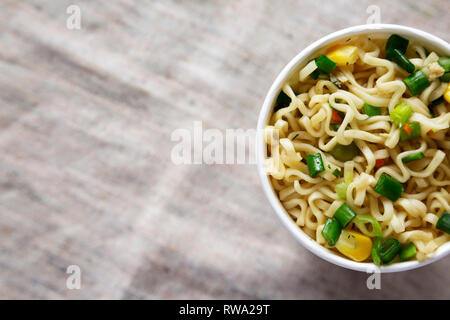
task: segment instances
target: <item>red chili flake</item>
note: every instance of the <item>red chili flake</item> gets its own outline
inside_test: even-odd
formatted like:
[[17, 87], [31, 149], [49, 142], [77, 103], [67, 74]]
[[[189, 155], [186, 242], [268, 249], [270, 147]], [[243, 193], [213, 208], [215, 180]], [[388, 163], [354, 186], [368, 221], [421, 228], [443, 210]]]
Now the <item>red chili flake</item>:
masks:
[[385, 162], [385, 160], [383, 159], [376, 159], [376, 161], [375, 166], [378, 167], [382, 166]]
[[333, 123], [340, 123], [344, 120], [342, 118], [336, 110], [332, 110], [332, 114], [331, 121]]
[[404, 131], [409, 135], [411, 135], [412, 131], [410, 125], [406, 123], [405, 123], [403, 127]]

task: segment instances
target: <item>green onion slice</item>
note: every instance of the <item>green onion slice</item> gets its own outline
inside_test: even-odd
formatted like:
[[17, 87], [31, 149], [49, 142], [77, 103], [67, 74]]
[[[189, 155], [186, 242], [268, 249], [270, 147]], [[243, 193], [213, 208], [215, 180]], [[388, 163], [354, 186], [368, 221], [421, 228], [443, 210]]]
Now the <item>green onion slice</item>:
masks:
[[393, 61], [394, 62], [400, 67], [410, 73], [414, 72], [415, 68], [414, 64], [401, 52], [398, 49], [395, 49], [387, 51], [387, 57], [388, 59]]
[[444, 211], [440, 217], [436, 224], [436, 228], [450, 234], [450, 215], [448, 212]]
[[330, 152], [331, 155], [336, 159], [343, 162], [351, 160], [356, 156], [359, 154], [359, 150], [355, 143], [353, 141], [351, 144], [347, 145], [336, 144], [336, 145]]
[[413, 110], [411, 106], [405, 103], [400, 103], [391, 111], [390, 116], [391, 120], [398, 126], [401, 127], [406, 123], [411, 116], [413, 112]]
[[335, 190], [337, 194], [339, 199], [344, 200], [346, 200], [346, 198], [347, 184], [345, 182], [341, 182], [335, 185]]
[[287, 94], [282, 91], [281, 91], [277, 98], [277, 105], [280, 105], [287, 106], [291, 103], [291, 99]]
[[443, 75], [439, 78], [441, 82], [450, 82], [450, 72], [445, 72], [444, 75]]
[[313, 154], [307, 155], [306, 160], [308, 167], [310, 176], [313, 178], [317, 176], [319, 173], [324, 171], [325, 170], [321, 155], [322, 154], [318, 153], [317, 154]]
[[346, 196], [347, 190], [348, 185], [353, 181], [354, 173], [353, 175], [353, 170], [346, 170], [344, 167], [344, 181], [340, 182], [341, 183], [336, 184], [335, 189], [339, 199], [344, 200], [346, 200]]
[[324, 55], [322, 55], [316, 59], [316, 64], [319, 70], [325, 73], [330, 73], [333, 71], [337, 64]]
[[337, 167], [332, 173], [336, 178], [337, 176], [337, 178], [341, 176], [342, 173], [341, 170], [340, 171]]
[[318, 69], [315, 69], [310, 75], [314, 80], [321, 79], [329, 79], [329, 74], [323, 72]]
[[411, 130], [411, 134], [409, 134], [405, 131], [403, 127], [401, 128], [400, 133], [400, 137], [399, 141], [401, 142], [412, 139], [418, 137], [420, 137], [421, 133], [421, 128], [420, 123], [416, 122], [415, 122], [407, 124], [410, 126]]
[[381, 108], [379, 107], [374, 106], [366, 103], [364, 103], [363, 108], [364, 112], [370, 117], [374, 116], [381, 115]]
[[381, 259], [380, 253], [380, 249], [382, 241], [382, 237], [376, 237], [376, 238], [374, 241], [372, 249], [372, 259], [374, 263], [378, 266], [380, 266], [382, 262]]
[[344, 168], [344, 180], [347, 185], [348, 185], [353, 181], [354, 175], [353, 170], [351, 170]]
[[339, 237], [342, 230], [342, 229], [339, 223], [335, 220], [331, 218], [328, 218], [325, 224], [321, 233], [327, 242], [329, 246], [334, 246], [336, 243]]
[[312, 79], [317, 80], [319, 76], [320, 73], [318, 69], [316, 69], [310, 74], [311, 78], [314, 78]]
[[400, 36], [396, 34], [393, 34], [388, 38], [385, 49], [386, 49], [386, 53], [395, 49], [396, 49], [403, 54], [406, 52], [409, 42], [409, 40]]
[[440, 105], [440, 104], [445, 102], [445, 100], [443, 96], [440, 97], [434, 100], [429, 104], [428, 108], [430, 113], [433, 118], [436, 116], [434, 109], [436, 106]]
[[345, 203], [343, 203], [335, 212], [333, 217], [338, 221], [342, 228], [345, 228], [356, 216], [356, 214], [351, 207], [350, 207]]
[[410, 155], [403, 158], [402, 157], [402, 162], [405, 163], [406, 163], [417, 160], [424, 158], [424, 154], [422, 152], [418, 152]]
[[438, 61], [438, 64], [443, 68], [445, 72], [449, 72], [450, 70], [450, 57], [440, 57]]
[[380, 256], [382, 260], [384, 263], [388, 263], [392, 261], [400, 250], [400, 244], [398, 240], [397, 239], [389, 238], [380, 246]]
[[374, 190], [381, 195], [384, 196], [394, 202], [399, 198], [404, 189], [403, 185], [399, 182], [385, 173], [383, 173], [378, 180]]
[[[370, 237], [381, 237], [382, 235], [382, 231], [381, 227], [379, 223], [376, 219], [371, 216], [367, 215], [359, 214], [354, 218], [354, 222], [358, 228], [359, 228], [362, 233]], [[366, 223], [370, 223], [372, 227], [372, 231], [367, 230]]]
[[430, 85], [430, 83], [426, 75], [420, 70], [418, 70], [403, 80], [403, 81], [413, 96], [420, 94], [422, 91]]
[[409, 242], [409, 243], [402, 247], [401, 248], [399, 252], [399, 255], [400, 261], [406, 261], [410, 260], [415, 257], [417, 252], [416, 249], [416, 248], [413, 242]]

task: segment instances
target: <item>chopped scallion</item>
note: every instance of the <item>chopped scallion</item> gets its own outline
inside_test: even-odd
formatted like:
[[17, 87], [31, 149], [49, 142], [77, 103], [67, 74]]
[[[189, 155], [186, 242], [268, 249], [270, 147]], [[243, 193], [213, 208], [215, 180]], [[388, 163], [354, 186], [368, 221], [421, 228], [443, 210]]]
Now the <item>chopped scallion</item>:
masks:
[[411, 116], [413, 112], [413, 111], [412, 107], [405, 103], [399, 103], [392, 111], [390, 114], [390, 117], [395, 124], [400, 127], [402, 127], [408, 120]]
[[333, 172], [332, 172], [335, 177], [340, 177], [342, 173], [337, 167]]
[[[373, 237], [378, 237], [382, 236], [382, 231], [381, 227], [379, 223], [376, 219], [371, 216], [367, 215], [359, 214], [355, 217], [354, 221], [356, 225], [360, 230], [363, 233], [368, 236]], [[365, 224], [368, 224], [366, 223], [370, 223], [372, 227], [372, 231], [368, 231], [365, 227]]]
[[418, 152], [405, 157], [402, 160], [403, 163], [407, 163], [412, 161], [417, 160], [424, 158], [424, 154], [422, 152]]
[[381, 260], [380, 253], [380, 249], [382, 241], [382, 237], [376, 237], [376, 238], [374, 241], [372, 249], [372, 259], [374, 263], [378, 266], [380, 266], [382, 262]]
[[328, 73], [324, 73], [324, 72], [318, 69], [315, 69], [310, 75], [314, 80], [321, 79], [327, 80], [331, 77], [330, 76]]
[[415, 257], [417, 253], [416, 248], [413, 242], [409, 242], [409, 243], [402, 247], [401, 248], [399, 252], [399, 255], [400, 261], [406, 261], [410, 260]]
[[420, 94], [422, 91], [430, 85], [430, 83], [425, 73], [420, 70], [418, 70], [403, 80], [403, 81], [413, 96]]
[[374, 190], [381, 195], [384, 196], [394, 202], [399, 198], [404, 189], [403, 185], [399, 182], [385, 173], [383, 173], [378, 180]]
[[400, 244], [398, 240], [397, 239], [389, 238], [380, 246], [380, 254], [381, 258], [384, 263], [388, 263], [392, 261], [400, 250]]
[[387, 57], [388, 59], [393, 61], [394, 62], [400, 67], [410, 73], [414, 72], [415, 68], [414, 64], [401, 52], [398, 49], [395, 49], [387, 51]]
[[337, 194], [339, 199], [344, 200], [346, 200], [346, 198], [347, 184], [345, 182], [341, 182], [335, 185], [335, 190]]
[[286, 94], [282, 91], [281, 91], [278, 96], [276, 100], [276, 104], [274, 110], [275, 111], [276, 111], [282, 108], [289, 106], [289, 105], [291, 102], [291, 98]]
[[324, 171], [325, 170], [321, 155], [322, 154], [318, 153], [317, 154], [313, 154], [307, 155], [306, 160], [308, 167], [310, 176], [313, 178], [317, 176], [317, 174]]
[[[416, 122], [414, 122], [412, 123], [406, 124], [401, 128], [400, 133], [400, 142], [401, 142], [415, 138], [420, 136], [421, 134], [421, 128], [420, 123]], [[408, 132], [405, 127], [405, 126], [408, 126]]]
[[328, 218], [325, 224], [321, 233], [327, 242], [329, 246], [334, 246], [339, 238], [342, 229], [339, 223], [335, 220], [331, 218]]
[[316, 64], [319, 70], [325, 73], [329, 73], [333, 71], [337, 64], [324, 55], [322, 55], [316, 59]]
[[354, 175], [353, 170], [346, 170], [344, 167], [344, 180], [347, 185], [348, 185], [353, 181]]
[[314, 78], [312, 79], [317, 80], [319, 76], [320, 73], [318, 69], [316, 69], [310, 74], [311, 78]]
[[342, 228], [344, 228], [355, 218], [356, 214], [351, 207], [350, 207], [345, 203], [343, 203], [335, 212], [333, 217], [338, 221]]
[[449, 72], [450, 70], [450, 57], [440, 57], [438, 61], [438, 64], [443, 68], [445, 72]]
[[355, 143], [353, 141], [351, 144], [347, 145], [336, 144], [336, 145], [330, 152], [331, 155], [336, 159], [343, 162], [346, 161], [352, 160], [353, 158], [359, 154], [359, 150]]
[[374, 106], [366, 103], [364, 103], [363, 107], [365, 114], [366, 114], [370, 117], [374, 116], [381, 115], [381, 108], [379, 107]]
[[388, 38], [385, 49], [386, 49], [386, 52], [392, 51], [392, 50], [396, 49], [403, 54], [405, 53], [409, 43], [409, 40], [400, 36], [396, 34], [393, 34]]
[[291, 102], [291, 98], [286, 94], [282, 91], [281, 91], [277, 98], [277, 105], [283, 105], [288, 106]]
[[440, 217], [436, 224], [436, 228], [450, 234], [450, 215], [448, 212], [444, 211]]
[[445, 72], [444, 75], [443, 75], [439, 78], [441, 82], [448, 82], [446, 83], [450, 82], [450, 72]]

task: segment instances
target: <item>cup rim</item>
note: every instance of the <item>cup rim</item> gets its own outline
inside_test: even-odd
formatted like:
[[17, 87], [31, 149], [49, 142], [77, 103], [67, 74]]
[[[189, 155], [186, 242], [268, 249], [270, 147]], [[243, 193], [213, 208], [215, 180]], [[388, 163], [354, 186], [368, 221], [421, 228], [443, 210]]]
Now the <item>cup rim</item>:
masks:
[[281, 204], [264, 169], [265, 149], [265, 144], [263, 136], [263, 129], [272, 113], [272, 106], [276, 97], [282, 86], [289, 78], [302, 64], [306, 64], [308, 58], [315, 52], [336, 41], [346, 37], [371, 33], [394, 33], [414, 38], [432, 49], [450, 56], [450, 44], [440, 38], [421, 30], [401, 25], [389, 24], [369, 24], [354, 26], [337, 31], [327, 35], [312, 43], [302, 50], [282, 69], [271, 86], [266, 96], [259, 115], [257, 126], [256, 150], [258, 175], [265, 194], [276, 214], [283, 224], [298, 242], [315, 255], [333, 264], [349, 269], [362, 272], [372, 272], [376, 270], [382, 273], [388, 273], [406, 271], [425, 266], [441, 259], [450, 254], [450, 241], [439, 247], [433, 256], [421, 262], [417, 261], [400, 262], [385, 266], [377, 267], [374, 263], [364, 262], [356, 262], [338, 255], [330, 250], [319, 244], [298, 227]]

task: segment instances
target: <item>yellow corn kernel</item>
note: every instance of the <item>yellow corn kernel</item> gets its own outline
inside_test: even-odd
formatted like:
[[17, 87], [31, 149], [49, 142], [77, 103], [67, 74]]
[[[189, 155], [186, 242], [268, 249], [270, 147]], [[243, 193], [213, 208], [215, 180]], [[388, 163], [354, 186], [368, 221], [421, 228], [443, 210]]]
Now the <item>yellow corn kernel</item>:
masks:
[[354, 64], [358, 58], [358, 48], [355, 46], [349, 45], [345, 45], [336, 48], [326, 54], [326, 56], [334, 62], [339, 66], [343, 66], [347, 65]]
[[450, 102], [450, 82], [447, 86], [447, 87], [444, 93], [444, 98], [449, 104]]
[[339, 238], [335, 246], [342, 254], [358, 262], [366, 260], [371, 254], [372, 246], [372, 240], [368, 237], [357, 232], [352, 231], [342, 230]]

